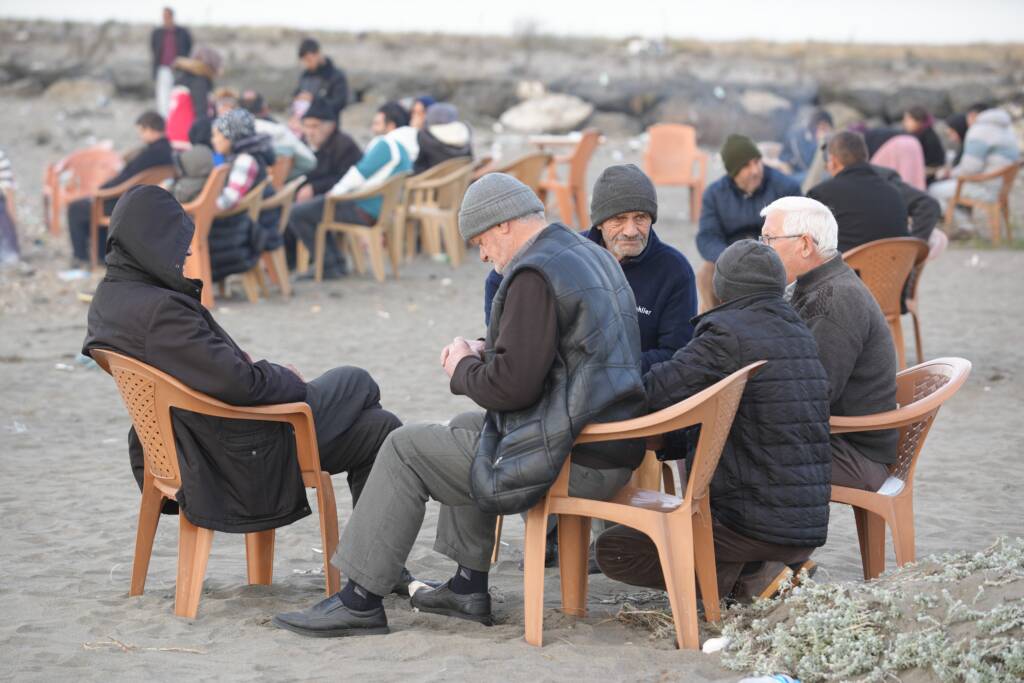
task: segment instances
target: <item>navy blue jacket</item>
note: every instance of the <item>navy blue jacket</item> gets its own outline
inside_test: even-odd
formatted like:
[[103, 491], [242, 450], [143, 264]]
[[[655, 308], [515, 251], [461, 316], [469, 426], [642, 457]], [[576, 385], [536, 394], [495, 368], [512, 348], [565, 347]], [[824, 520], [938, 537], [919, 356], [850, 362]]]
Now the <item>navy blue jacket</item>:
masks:
[[[651, 365], [667, 360], [690, 341], [694, 330], [691, 320], [697, 313], [697, 297], [693, 270], [685, 256], [674, 248], [660, 241], [652, 227], [647, 247], [638, 257], [625, 259], [620, 264], [636, 299], [641, 338], [642, 372], [647, 372]], [[491, 271], [485, 285], [485, 322], [489, 323], [492, 301], [503, 278], [496, 271]], [[605, 247], [601, 231], [595, 227], [583, 234], [596, 243]]]
[[702, 201], [702, 207], [696, 239], [699, 252], [705, 260], [713, 263], [728, 246], [741, 239], [756, 238], [760, 235], [763, 219], [760, 215], [761, 210], [777, 199], [787, 196], [798, 196], [802, 195], [800, 186], [796, 181], [778, 171], [766, 166], [762, 183], [750, 196], [743, 193], [730, 176], [724, 175], [706, 188]]

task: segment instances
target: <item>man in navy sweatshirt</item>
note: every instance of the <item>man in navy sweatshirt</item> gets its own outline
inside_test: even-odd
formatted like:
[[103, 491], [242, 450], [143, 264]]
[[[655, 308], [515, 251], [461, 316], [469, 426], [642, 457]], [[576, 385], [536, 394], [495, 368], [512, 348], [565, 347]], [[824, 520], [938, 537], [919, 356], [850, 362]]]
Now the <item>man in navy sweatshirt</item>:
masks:
[[[594, 184], [591, 204], [592, 228], [585, 233], [588, 238], [609, 250], [619, 261], [636, 300], [641, 337], [642, 367], [645, 373], [654, 364], [671, 358], [674, 352], [688, 343], [694, 330], [690, 320], [697, 313], [697, 297], [694, 273], [686, 257], [676, 249], [660, 241], [652, 227], [657, 217], [657, 195], [653, 183], [635, 164], [608, 166]], [[485, 289], [485, 321], [489, 322], [492, 300], [503, 277], [493, 270], [487, 278]]]

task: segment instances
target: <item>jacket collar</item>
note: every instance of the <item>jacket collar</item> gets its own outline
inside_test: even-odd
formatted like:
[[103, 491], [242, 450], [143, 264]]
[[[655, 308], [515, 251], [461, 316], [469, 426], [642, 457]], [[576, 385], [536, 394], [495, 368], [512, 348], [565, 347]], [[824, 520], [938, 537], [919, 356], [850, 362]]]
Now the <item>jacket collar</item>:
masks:
[[815, 268], [797, 277], [793, 297], [794, 301], [799, 299], [809, 291], [815, 289], [828, 280], [843, 274], [850, 269], [843, 259], [841, 253]]
[[858, 162], [848, 166], [838, 173], [835, 177], [862, 175], [868, 172], [873, 172], [871, 165], [867, 162]]
[[690, 322], [695, 326], [700, 321], [710, 314], [728, 310], [739, 310], [748, 308], [756, 304], [765, 301], [774, 300], [785, 301], [781, 293], [766, 291], [740, 297], [719, 305], [704, 312], [692, 318]]

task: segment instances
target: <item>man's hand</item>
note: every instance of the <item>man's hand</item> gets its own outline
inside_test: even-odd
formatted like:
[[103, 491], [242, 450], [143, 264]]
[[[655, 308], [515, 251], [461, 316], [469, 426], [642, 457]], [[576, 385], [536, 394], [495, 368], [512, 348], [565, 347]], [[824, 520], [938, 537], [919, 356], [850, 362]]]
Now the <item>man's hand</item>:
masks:
[[289, 364], [285, 364], [284, 368], [285, 367], [296, 375], [300, 380], [304, 382], [306, 381], [302, 375], [297, 368], [293, 365]]
[[467, 343], [472, 351], [476, 355], [482, 359], [486, 343], [482, 340], [468, 340]]
[[441, 355], [441, 362], [448, 377], [452, 377], [459, 362], [466, 356], [478, 356], [463, 337], [456, 337], [451, 344], [445, 347]]
[[295, 201], [298, 202], [308, 201], [314, 197], [314, 191], [311, 185], [305, 185], [300, 188], [296, 195]]

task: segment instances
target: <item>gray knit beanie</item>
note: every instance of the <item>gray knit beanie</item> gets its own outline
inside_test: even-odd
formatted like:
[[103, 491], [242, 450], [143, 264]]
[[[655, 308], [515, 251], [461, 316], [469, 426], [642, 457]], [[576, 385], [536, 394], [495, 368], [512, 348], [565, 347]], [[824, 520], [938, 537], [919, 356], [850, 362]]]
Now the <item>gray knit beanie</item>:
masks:
[[653, 224], [657, 219], [657, 194], [652, 182], [643, 171], [633, 164], [625, 164], [607, 167], [601, 174], [594, 185], [591, 203], [591, 216], [592, 226], [598, 226], [605, 221], [619, 214], [632, 211], [642, 211], [651, 215]]
[[786, 275], [784, 266], [776, 252], [768, 245], [749, 239], [739, 241], [731, 245], [721, 254], [716, 262], [713, 278], [714, 295], [723, 303], [749, 295], [768, 292], [783, 295], [786, 284]]
[[503, 173], [488, 173], [472, 184], [465, 193], [459, 213], [459, 229], [463, 239], [467, 241], [501, 223], [535, 213], [544, 211], [544, 206], [534, 191], [514, 177]]

